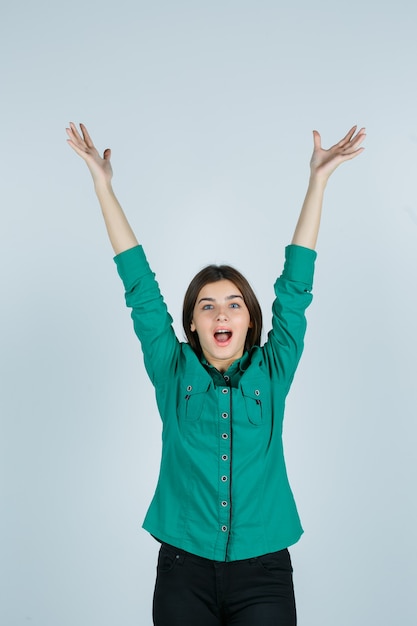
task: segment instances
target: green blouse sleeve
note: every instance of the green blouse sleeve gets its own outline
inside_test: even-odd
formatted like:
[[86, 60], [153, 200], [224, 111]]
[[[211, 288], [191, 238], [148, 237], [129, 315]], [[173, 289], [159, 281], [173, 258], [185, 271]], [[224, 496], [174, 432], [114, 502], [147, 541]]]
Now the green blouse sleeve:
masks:
[[142, 247], [136, 246], [114, 257], [118, 272], [124, 284], [126, 305], [132, 309], [131, 314], [135, 332], [141, 343], [146, 370], [153, 384], [163, 381], [169, 372], [175, 369], [180, 351], [180, 346], [172, 326], [172, 320], [162, 296], [154, 274], [150, 268]]
[[285, 262], [283, 271], [275, 284], [275, 293], [276, 297], [273, 306], [272, 329], [268, 335], [268, 339], [263, 349], [268, 361], [271, 373], [275, 373], [279, 382], [289, 389], [304, 347], [304, 337], [306, 329], [306, 322], [305, 311], [312, 301], [312, 288], [316, 251], [296, 245], [288, 245], [285, 250]]

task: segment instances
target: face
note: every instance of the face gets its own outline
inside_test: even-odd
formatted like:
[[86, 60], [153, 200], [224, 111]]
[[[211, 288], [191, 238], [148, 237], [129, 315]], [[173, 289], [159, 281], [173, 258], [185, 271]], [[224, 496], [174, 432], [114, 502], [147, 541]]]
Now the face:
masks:
[[230, 281], [224, 279], [204, 286], [199, 293], [195, 304], [191, 326], [191, 332], [197, 332], [203, 354], [208, 362], [222, 372], [226, 371], [229, 366], [243, 355], [248, 329], [252, 327], [249, 312], [239, 289]]

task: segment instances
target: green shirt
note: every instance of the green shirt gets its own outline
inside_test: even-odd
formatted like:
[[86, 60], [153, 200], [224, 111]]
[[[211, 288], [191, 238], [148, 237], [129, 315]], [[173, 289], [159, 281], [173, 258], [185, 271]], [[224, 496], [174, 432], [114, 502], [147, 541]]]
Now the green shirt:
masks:
[[299, 246], [291, 245], [286, 248], [286, 259], [282, 276], [275, 282], [272, 327], [265, 344], [246, 353], [223, 374], [198, 358], [189, 345], [178, 340], [172, 327], [172, 321], [141, 247], [137, 246], [116, 256], [115, 261], [126, 290], [126, 304], [131, 308], [135, 331], [141, 343], [147, 372], [155, 388], [156, 398], [163, 425], [160, 475], [154, 496], [142, 527], [160, 540], [200, 556], [217, 561], [229, 561], [248, 558], [282, 549], [296, 542], [303, 532], [286, 473], [282, 441], [282, 426], [285, 402], [302, 350], [306, 325], [305, 310], [312, 300], [311, 290], [316, 252]]

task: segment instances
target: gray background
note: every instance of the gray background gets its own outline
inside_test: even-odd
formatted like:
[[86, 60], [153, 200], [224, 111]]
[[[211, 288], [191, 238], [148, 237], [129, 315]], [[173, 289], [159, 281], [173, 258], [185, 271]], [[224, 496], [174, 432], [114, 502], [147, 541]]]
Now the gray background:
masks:
[[275, 277], [281, 271], [284, 246], [289, 242], [306, 187], [313, 128], [320, 130], [326, 148], [337, 140], [356, 122], [368, 131], [365, 153], [336, 172], [328, 185], [306, 349], [287, 404], [285, 440], [289, 473], [306, 533], [292, 550], [300, 626], [416, 625], [416, 373], [417, 149], [416, 2], [276, 2], [266, 0], [45, 2], [3, 3], [0, 22], [1, 104], [1, 205], [0, 488], [0, 623], [5, 626], [149, 626], [157, 545], [140, 526], [156, 484], [160, 449], [160, 426], [151, 387], [146, 377], [88, 171], [80, 159], [66, 146], [64, 129], [70, 120], [86, 122], [99, 148], [112, 147], [115, 188], [156, 272], [180, 335], [181, 298], [190, 279], [205, 263], [226, 261], [238, 267], [254, 285], [264, 310], [267, 331]]

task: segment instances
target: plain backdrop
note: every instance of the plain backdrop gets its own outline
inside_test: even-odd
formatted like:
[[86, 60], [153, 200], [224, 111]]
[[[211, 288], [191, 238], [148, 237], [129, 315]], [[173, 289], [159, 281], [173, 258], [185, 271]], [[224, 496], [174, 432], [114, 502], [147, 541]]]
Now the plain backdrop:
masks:
[[417, 145], [416, 28], [417, 12], [415, 1], [283, 2], [268, 0], [124, 0], [20, 1], [3, 3], [0, 13], [1, 117], [0, 162], [1, 187], [0, 266], [1, 279], [0, 392], [0, 624], [4, 626], [150, 626], [157, 543], [140, 528], [158, 477], [161, 429], [151, 386], [144, 372], [140, 347], [133, 332], [88, 170], [66, 144], [65, 126], [71, 121], [86, 123], [99, 149], [113, 148], [114, 187], [148, 256], [181, 336], [181, 302], [190, 278], [208, 262], [227, 262], [238, 267], [251, 281], [264, 309], [265, 333], [269, 330], [273, 282], [282, 269], [284, 247], [290, 240], [308, 180], [313, 128], [321, 131], [324, 147], [334, 144], [354, 123], [367, 128], [366, 152], [337, 171], [329, 182], [319, 243], [313, 306], [309, 309], [306, 348], [287, 403], [284, 437], [288, 470], [305, 531], [292, 554], [300, 626], [392, 626], [417, 624], [416, 389]]

